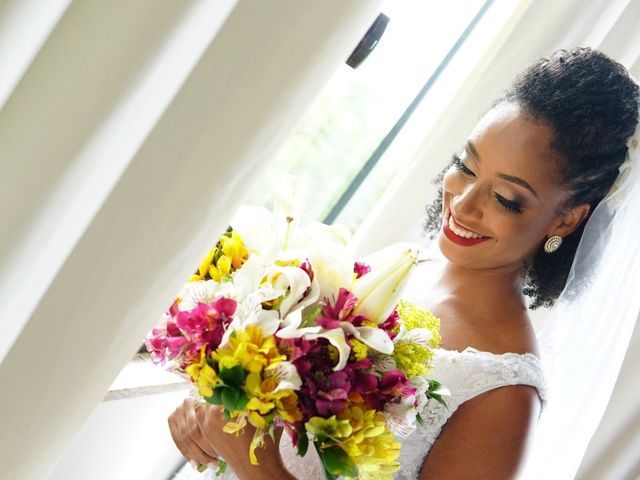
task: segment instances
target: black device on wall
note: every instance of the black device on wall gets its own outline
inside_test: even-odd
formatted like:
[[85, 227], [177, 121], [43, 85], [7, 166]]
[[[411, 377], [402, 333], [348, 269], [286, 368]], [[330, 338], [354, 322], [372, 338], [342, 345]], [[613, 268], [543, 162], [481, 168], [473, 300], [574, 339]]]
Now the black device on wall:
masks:
[[390, 18], [382, 13], [381, 12], [368, 30], [362, 39], [350, 55], [346, 61], [347, 65], [348, 65], [355, 69], [362, 63], [376, 46], [385, 30]]

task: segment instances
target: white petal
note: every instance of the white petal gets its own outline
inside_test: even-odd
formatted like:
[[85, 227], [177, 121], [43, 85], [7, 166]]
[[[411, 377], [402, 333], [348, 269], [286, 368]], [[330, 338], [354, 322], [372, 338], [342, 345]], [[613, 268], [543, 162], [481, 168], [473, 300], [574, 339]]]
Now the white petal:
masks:
[[413, 395], [405, 398], [399, 403], [386, 403], [383, 413], [390, 431], [395, 435], [402, 437], [408, 437], [416, 428], [416, 410], [413, 405], [415, 399]]
[[363, 343], [372, 348], [384, 354], [390, 355], [393, 351], [395, 345], [384, 330], [374, 327], [355, 327], [348, 322], [341, 322], [339, 326], [349, 333], [350, 333]]
[[276, 221], [274, 216], [270, 211], [263, 207], [249, 206], [242, 206], [237, 209], [230, 223], [234, 230], [240, 235], [250, 252], [257, 252], [261, 253], [273, 247], [277, 241]]
[[264, 283], [271, 286], [278, 291], [283, 292], [284, 297], [278, 309], [282, 318], [286, 316], [289, 311], [301, 301], [306, 290], [312, 284], [308, 274], [299, 267], [289, 266], [273, 266], [266, 272], [266, 278]]
[[343, 330], [340, 328], [335, 328], [337, 329], [324, 330], [319, 333], [308, 333], [303, 336], [308, 339], [326, 338], [332, 345], [338, 349], [339, 353], [339, 360], [337, 365], [332, 370], [337, 371], [342, 370], [346, 365], [351, 350], [349, 345], [347, 344]]
[[414, 329], [407, 331], [402, 340], [410, 342], [415, 343], [422, 346], [428, 346], [432, 338], [432, 333], [429, 329], [425, 328], [414, 328]]
[[207, 280], [205, 281], [199, 281], [189, 282], [184, 285], [178, 295], [182, 300], [178, 305], [178, 309], [181, 311], [186, 311], [194, 309], [197, 306], [198, 302], [209, 303], [216, 299], [218, 297], [223, 295], [219, 292], [220, 288], [220, 284], [212, 280]]
[[302, 383], [302, 381], [295, 366], [291, 362], [283, 361], [268, 367], [267, 366], [266, 372], [268, 376], [275, 377], [278, 383], [274, 392], [277, 392], [281, 390], [298, 390]]
[[365, 260], [371, 267], [371, 271], [353, 282], [352, 292], [358, 297], [358, 302], [353, 314], [361, 313], [371, 320], [379, 323], [384, 322], [395, 306], [404, 289], [413, 268], [417, 265], [418, 251], [415, 247], [408, 247], [404, 244], [394, 244], [368, 257], [369, 261]]
[[291, 311], [282, 321], [280, 330], [276, 331], [276, 336], [280, 338], [290, 339], [291, 338], [299, 338], [308, 333], [317, 333], [322, 331], [322, 327], [318, 326], [299, 328], [302, 321], [302, 308], [297, 308]]

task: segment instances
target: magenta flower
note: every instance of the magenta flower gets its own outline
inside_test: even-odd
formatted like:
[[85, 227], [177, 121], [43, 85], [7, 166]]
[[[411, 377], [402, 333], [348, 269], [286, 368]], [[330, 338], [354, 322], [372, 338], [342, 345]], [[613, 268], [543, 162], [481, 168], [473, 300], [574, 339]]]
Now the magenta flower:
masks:
[[368, 273], [371, 271], [371, 267], [365, 263], [356, 261], [354, 265], [354, 273], [356, 273], [356, 278], [359, 278]]
[[379, 327], [385, 331], [392, 340], [397, 336], [397, 331], [394, 331], [398, 325], [399, 321], [399, 315], [395, 308], [383, 323], [379, 324]]
[[324, 300], [322, 314], [316, 318], [316, 323], [326, 329], [330, 329], [339, 328], [340, 322], [347, 321], [355, 326], [359, 326], [367, 319], [361, 315], [353, 316], [351, 313], [355, 307], [358, 299], [355, 295], [348, 290], [341, 287], [339, 290], [338, 298], [333, 307], [327, 298]]
[[406, 397], [415, 394], [417, 388], [409, 386], [409, 381], [404, 371], [396, 370], [392, 370], [385, 373], [381, 379], [378, 386], [381, 393], [386, 395], [389, 397]]
[[339, 413], [346, 405], [348, 395], [351, 389], [351, 384], [348, 373], [344, 371], [332, 372], [322, 383], [322, 389], [318, 391], [317, 395], [316, 406], [319, 413], [324, 416], [330, 416]]
[[235, 300], [222, 297], [210, 303], [198, 303], [197, 307], [188, 311], [178, 311], [176, 301], [171, 306], [169, 310], [174, 318], [166, 321], [164, 326], [154, 328], [145, 342], [148, 350], [153, 353], [154, 360], [164, 364], [169, 360], [179, 359], [182, 367], [200, 359], [200, 350], [203, 345], [207, 345], [207, 350], [211, 351], [219, 346], [222, 337], [235, 312], [236, 306]]

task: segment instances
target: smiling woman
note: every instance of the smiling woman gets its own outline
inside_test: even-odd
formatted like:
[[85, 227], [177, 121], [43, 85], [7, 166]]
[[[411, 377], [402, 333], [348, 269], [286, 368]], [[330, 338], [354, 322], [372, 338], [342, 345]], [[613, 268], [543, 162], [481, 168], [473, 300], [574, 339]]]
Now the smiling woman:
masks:
[[[447, 261], [438, 276], [441, 292], [433, 302], [447, 319], [443, 324], [443, 338], [460, 349], [470, 343], [491, 351], [543, 351], [547, 373], [554, 371], [549, 383], [554, 400], [542, 413], [540, 437], [526, 471], [526, 478], [568, 478], [575, 469], [602, 409], [592, 408], [593, 418], [576, 417], [571, 407], [593, 388], [593, 371], [600, 371], [611, 389], [616, 375], [607, 358], [590, 358], [590, 350], [607, 329], [597, 312], [606, 304], [615, 315], [616, 331], [624, 329], [626, 336], [612, 343], [606, 354], [620, 359], [639, 311], [636, 303], [630, 304], [622, 290], [609, 290], [614, 282], [623, 287], [635, 276], [627, 261], [637, 266], [639, 253], [621, 233], [638, 201], [640, 159], [639, 86], [622, 66], [600, 52], [587, 48], [557, 51], [529, 66], [482, 117], [465, 142], [465, 149], [438, 175], [439, 191], [436, 200], [428, 206], [424, 233], [431, 233]], [[449, 420], [425, 461], [425, 471], [438, 472], [441, 465], [444, 478], [462, 478], [473, 473], [481, 478], [513, 478], [526, 451], [530, 450], [531, 410], [525, 409], [515, 416], [526, 423], [502, 432], [499, 415], [490, 423], [497, 435], [519, 439], [508, 446], [495, 439], [483, 440], [483, 449], [491, 447], [497, 451], [479, 454], [475, 467], [448, 468], [452, 459], [463, 454], [473, 465], [477, 446], [458, 439], [482, 435], [482, 429], [474, 430], [501, 400], [478, 396], [464, 405]], [[534, 297], [528, 308], [551, 307], [560, 299], [551, 319], [534, 336], [525, 312], [524, 295]], [[590, 364], [589, 375], [575, 371], [578, 365]], [[529, 400], [511, 400], [524, 407]]]
[[[444, 224], [445, 235], [440, 237], [440, 247], [446, 256], [456, 258], [471, 268], [496, 268], [520, 270], [534, 255], [544, 235], [565, 237], [575, 230], [588, 214], [589, 204], [582, 203], [570, 209], [563, 209], [567, 194], [556, 178], [555, 170], [558, 157], [550, 148], [553, 137], [550, 129], [532, 116], [516, 103], [504, 102], [493, 107], [477, 124], [466, 143], [466, 147], [461, 157], [454, 156], [454, 166], [448, 170], [443, 179], [443, 202], [451, 216]], [[490, 239], [460, 242], [450, 235], [449, 223]], [[457, 251], [447, 239], [463, 245], [482, 245], [472, 250]]]

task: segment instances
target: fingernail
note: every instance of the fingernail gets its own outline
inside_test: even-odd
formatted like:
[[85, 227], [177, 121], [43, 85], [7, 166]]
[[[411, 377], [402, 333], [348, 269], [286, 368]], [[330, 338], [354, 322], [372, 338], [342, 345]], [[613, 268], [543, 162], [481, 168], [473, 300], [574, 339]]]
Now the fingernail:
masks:
[[189, 464], [196, 470], [198, 469], [199, 465], [199, 463], [192, 459], [190, 461], [189, 459]]
[[212, 470], [218, 469], [217, 468], [218, 466], [217, 462], [213, 461], [207, 464], [207, 466]]

